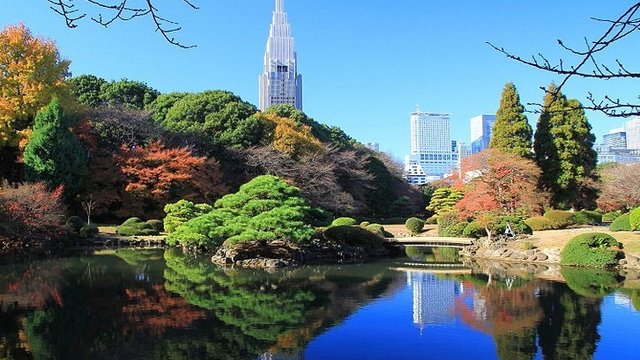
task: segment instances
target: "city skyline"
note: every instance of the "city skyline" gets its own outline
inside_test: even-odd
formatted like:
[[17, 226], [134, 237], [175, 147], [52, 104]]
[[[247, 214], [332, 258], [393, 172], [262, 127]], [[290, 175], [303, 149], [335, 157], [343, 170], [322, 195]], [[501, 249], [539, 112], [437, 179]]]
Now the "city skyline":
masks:
[[[596, 2], [567, 1], [560, 4], [541, 2], [450, 3], [444, 4], [405, 0], [392, 7], [379, 0], [349, 2], [330, 0], [321, 3], [290, 0], [287, 4], [298, 42], [298, 51], [305, 58], [298, 71], [305, 74], [305, 112], [320, 122], [339, 126], [359, 141], [380, 143], [380, 149], [401, 158], [410, 149], [405, 137], [409, 129], [405, 119], [417, 102], [434, 112], [451, 112], [452, 138], [469, 143], [468, 120], [475, 115], [495, 113], [503, 84], [512, 80], [518, 87], [523, 103], [541, 102], [543, 94], [539, 88], [558, 78], [512, 62], [486, 45], [487, 40], [525, 57], [541, 51], [552, 60], [565, 55], [556, 45], [556, 39], [561, 38], [572, 44], [580, 44], [584, 36], [596, 37], [604, 25], [590, 20], [591, 16], [607, 18], [616, 15], [624, 6], [605, 6]], [[45, 2], [17, 2], [0, 13], [0, 26], [23, 22], [36, 34], [56, 40], [63, 57], [72, 60], [71, 70], [74, 75], [89, 73], [109, 79], [127, 78], [144, 81], [163, 92], [220, 89], [230, 90], [258, 106], [256, 75], [261, 70], [265, 31], [269, 23], [274, 1], [239, 0], [199, 3], [200, 11], [191, 11], [177, 4], [165, 4], [165, 13], [182, 24], [183, 30], [174, 35], [183, 42], [197, 44], [197, 48], [190, 50], [179, 49], [166, 43], [145, 20], [117, 24], [106, 31], [88, 20], [74, 30], [66, 28], [63, 20], [50, 10]], [[584, 101], [587, 92], [634, 98], [637, 94], [633, 84], [572, 79], [564, 89], [566, 95]], [[610, 129], [621, 125], [625, 119], [609, 119], [598, 113], [587, 113], [598, 139]], [[542, 27], [527, 19], [544, 17], [553, 27]], [[623, 58], [625, 65], [633, 69], [638, 60]], [[620, 53], [629, 52], [632, 44], [620, 44]], [[537, 115], [527, 114], [534, 127]], [[613, 59], [605, 56], [603, 62]]]

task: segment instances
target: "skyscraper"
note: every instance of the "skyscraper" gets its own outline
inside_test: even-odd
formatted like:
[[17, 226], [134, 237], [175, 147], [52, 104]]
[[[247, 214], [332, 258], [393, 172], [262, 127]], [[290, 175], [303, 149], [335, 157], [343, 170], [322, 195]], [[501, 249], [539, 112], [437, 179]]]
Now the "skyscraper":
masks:
[[626, 141], [627, 149], [640, 149], [640, 116], [639, 116], [625, 123]]
[[262, 112], [273, 105], [282, 104], [288, 104], [294, 106], [297, 110], [302, 110], [302, 76], [297, 73], [297, 56], [294, 46], [294, 40], [284, 7], [284, 0], [276, 0], [264, 57], [264, 66], [263, 71], [259, 78], [259, 105]]
[[450, 125], [450, 114], [421, 112], [419, 108], [414, 112], [410, 114], [410, 125], [411, 153], [405, 159], [405, 177], [410, 184], [423, 184], [431, 180], [437, 179], [448, 173], [456, 166], [458, 157], [457, 153], [453, 148], [454, 145], [451, 140]]
[[478, 153], [484, 150], [489, 147], [492, 131], [493, 125], [495, 121], [496, 115], [479, 115], [470, 119], [471, 143], [471, 150], [472, 154]]

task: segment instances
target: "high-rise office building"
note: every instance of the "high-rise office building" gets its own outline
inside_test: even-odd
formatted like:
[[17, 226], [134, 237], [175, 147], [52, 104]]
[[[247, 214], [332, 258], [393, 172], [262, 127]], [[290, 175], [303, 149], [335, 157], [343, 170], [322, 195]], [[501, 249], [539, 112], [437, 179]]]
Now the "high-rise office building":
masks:
[[626, 122], [624, 128], [626, 135], [626, 145], [627, 149], [634, 149], [632, 150], [640, 149], [640, 116]]
[[472, 154], [478, 153], [488, 148], [490, 141], [493, 127], [496, 117], [495, 115], [479, 115], [470, 119], [471, 145], [471, 150]]
[[450, 119], [450, 115], [442, 113], [432, 113], [422, 112], [419, 108], [414, 112], [410, 114], [410, 124], [411, 154], [405, 157], [405, 177], [410, 184], [423, 184], [429, 181], [441, 178], [452, 170], [456, 166], [458, 158], [457, 152], [453, 150], [454, 144], [451, 140]]
[[259, 107], [263, 111], [274, 105], [287, 104], [294, 106], [297, 110], [302, 110], [302, 77], [297, 70], [297, 56], [294, 46], [294, 40], [284, 7], [284, 0], [276, 0], [264, 57], [264, 66], [263, 71], [259, 78]]
[[604, 135], [602, 145], [605, 147], [619, 149], [623, 149], [627, 148], [626, 131], [625, 133], [624, 128], [618, 128], [612, 130], [607, 134]]

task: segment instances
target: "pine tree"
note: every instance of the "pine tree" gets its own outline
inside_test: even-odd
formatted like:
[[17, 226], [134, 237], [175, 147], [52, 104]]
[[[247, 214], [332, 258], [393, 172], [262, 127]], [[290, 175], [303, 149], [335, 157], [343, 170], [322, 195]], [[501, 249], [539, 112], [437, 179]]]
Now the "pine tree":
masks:
[[596, 138], [591, 132], [591, 127], [579, 101], [574, 99], [568, 99], [562, 94], [549, 87], [555, 91], [545, 94], [543, 110], [538, 123], [535, 139], [536, 160], [542, 171], [541, 186], [551, 191], [553, 205], [562, 208], [587, 208], [595, 206], [596, 190], [594, 185], [597, 178], [596, 173], [597, 155], [593, 147]]
[[490, 147], [509, 153], [530, 159], [533, 156], [531, 152], [533, 131], [524, 114], [524, 108], [520, 101], [519, 95], [515, 86], [513, 83], [507, 83], [504, 88], [502, 94], [499, 107], [496, 114], [496, 120], [494, 124]]
[[51, 187], [63, 185], [67, 196], [75, 194], [79, 191], [87, 172], [87, 160], [86, 151], [77, 138], [69, 129], [70, 125], [68, 117], [66, 116], [58, 99], [54, 98], [49, 105], [37, 114], [32, 134], [24, 152], [25, 175], [28, 181], [44, 181]]

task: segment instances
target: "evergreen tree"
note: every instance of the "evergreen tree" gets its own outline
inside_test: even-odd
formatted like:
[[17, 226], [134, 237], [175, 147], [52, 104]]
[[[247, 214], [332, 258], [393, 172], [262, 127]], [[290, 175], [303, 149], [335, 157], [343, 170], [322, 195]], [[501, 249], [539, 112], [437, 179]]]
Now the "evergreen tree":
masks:
[[526, 158], [532, 158], [531, 152], [533, 131], [524, 114], [524, 108], [520, 101], [519, 95], [515, 86], [513, 83], [507, 83], [504, 88], [502, 94], [499, 107], [496, 114], [496, 118], [490, 143], [490, 147]]
[[58, 98], [54, 98], [49, 105], [37, 114], [32, 134], [24, 152], [25, 175], [28, 181], [43, 181], [52, 187], [64, 184], [66, 196], [77, 193], [80, 189], [87, 172], [87, 160], [86, 151], [77, 138], [70, 130], [69, 119], [64, 113]]
[[553, 83], [544, 98], [543, 109], [537, 125], [534, 145], [536, 162], [542, 170], [541, 187], [550, 191], [552, 195], [552, 202], [554, 206], [564, 208], [589, 208], [595, 206], [596, 190], [594, 184], [597, 179], [596, 175], [597, 155], [593, 147], [596, 138], [591, 132], [591, 127], [580, 103], [574, 99], [567, 99], [564, 95], [557, 91]]

